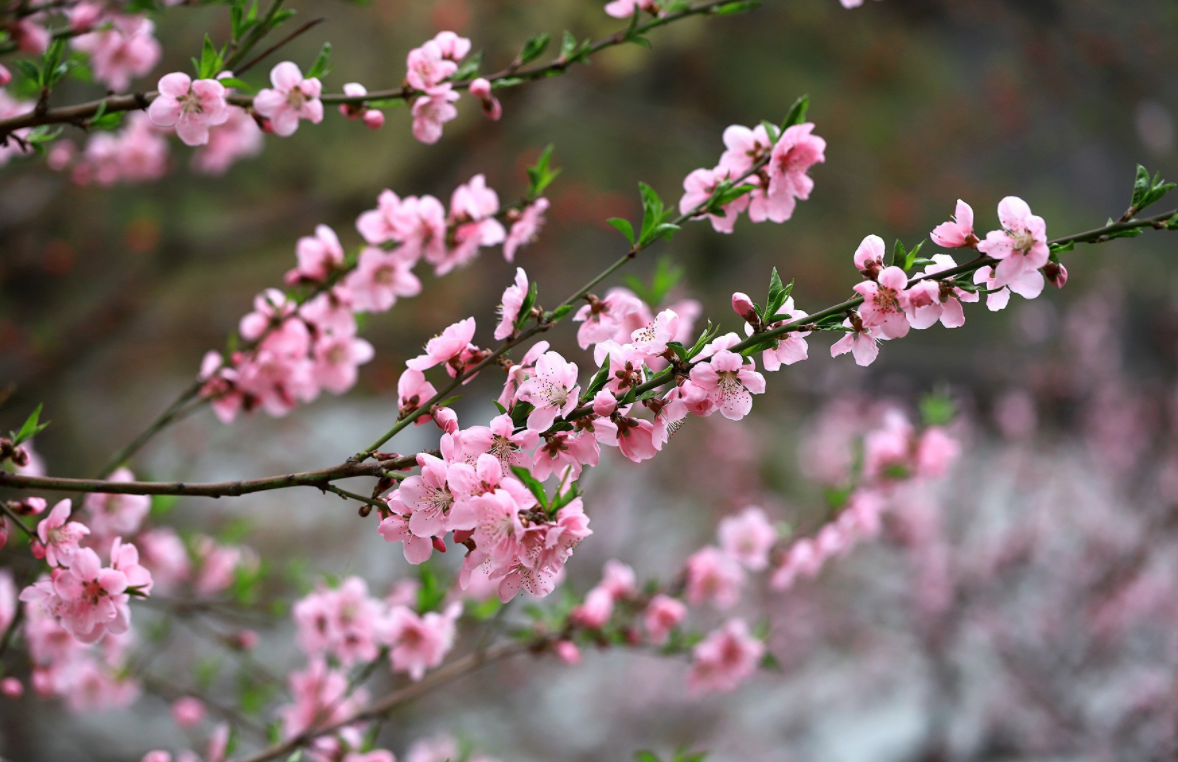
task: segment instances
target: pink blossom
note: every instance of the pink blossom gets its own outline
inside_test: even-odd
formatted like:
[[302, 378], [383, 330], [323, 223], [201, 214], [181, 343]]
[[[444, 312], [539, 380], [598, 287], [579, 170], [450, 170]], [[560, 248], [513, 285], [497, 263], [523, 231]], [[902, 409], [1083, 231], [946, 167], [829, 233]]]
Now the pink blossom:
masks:
[[889, 339], [902, 338], [908, 333], [910, 325], [904, 312], [908, 309], [907, 276], [901, 268], [894, 266], [888, 266], [881, 271], [877, 281], [865, 281], [855, 285], [853, 289], [865, 299], [858, 311], [866, 327], [878, 327], [882, 336]]
[[648, 358], [656, 357], [666, 352], [668, 342], [674, 341], [678, 335], [680, 317], [675, 311], [668, 309], [662, 311], [650, 322], [644, 327], [633, 331], [630, 337], [636, 350]]
[[370, 245], [361, 251], [355, 270], [345, 278], [345, 286], [352, 295], [354, 309], [358, 312], [383, 312], [391, 309], [398, 297], [414, 297], [422, 291], [422, 283], [412, 271], [412, 266], [399, 251], [388, 252]]
[[[721, 182], [732, 177], [729, 170], [718, 167], [714, 169], [701, 168], [693, 171], [684, 179], [683, 186], [685, 192], [679, 202], [680, 214], [687, 214], [707, 203]], [[749, 197], [746, 193], [722, 207], [724, 214], [709, 213], [708, 218], [716, 232], [728, 234], [732, 233], [739, 215], [749, 207]]]
[[323, 105], [319, 98], [321, 91], [321, 84], [318, 78], [305, 79], [297, 64], [287, 61], [278, 64], [272, 69], [270, 77], [273, 87], [259, 91], [254, 99], [254, 109], [269, 120], [275, 134], [285, 137], [297, 131], [301, 118], [315, 124], [321, 123], [323, 116]]
[[560, 640], [553, 647], [554, 651], [563, 662], [571, 666], [575, 666], [581, 662], [582, 656], [580, 649], [572, 641], [566, 640]]
[[[615, 338], [622, 329], [623, 323], [632, 316], [641, 315], [644, 305], [631, 291], [620, 289], [613, 289], [602, 299], [590, 296], [589, 303], [581, 307], [573, 317], [574, 322], [582, 322], [577, 335], [579, 346], [583, 349], [606, 340]], [[628, 330], [621, 340], [625, 342], [629, 336]]]
[[604, 564], [602, 580], [598, 587], [605, 590], [616, 600], [631, 597], [637, 595], [638, 591], [636, 576], [634, 570], [628, 565], [615, 559], [610, 559]]
[[57, 503], [47, 517], [38, 523], [36, 532], [41, 544], [34, 546], [34, 552], [43, 555], [46, 562], [51, 566], [67, 566], [80, 549], [79, 544], [84, 536], [90, 534], [90, 529], [80, 523], [69, 520], [72, 507], [71, 500], [67, 499]]
[[421, 473], [403, 480], [397, 492], [407, 510], [411, 512], [409, 524], [411, 530], [416, 536], [425, 538], [443, 535], [447, 529], [446, 517], [454, 500], [447, 483], [447, 466], [445, 461], [423, 452], [416, 457], [421, 468]]
[[296, 245], [297, 268], [286, 275], [288, 281], [308, 280], [316, 282], [325, 280], [330, 273], [344, 264], [345, 255], [337, 235], [330, 227], [321, 224], [316, 226], [315, 236], [304, 236], [299, 238]]
[[406, 362], [407, 367], [414, 370], [425, 370], [440, 364], [449, 363], [459, 357], [468, 346], [473, 338], [476, 328], [476, 323], [472, 316], [447, 327], [442, 334], [431, 339], [426, 343], [425, 353]]
[[466, 57], [472, 46], [471, 40], [463, 37], [452, 31], [441, 31], [434, 37], [433, 41], [438, 47], [444, 59], [457, 62]]
[[527, 426], [531, 431], [543, 431], [549, 428], [558, 416], [565, 416], [576, 407], [579, 396], [577, 364], [568, 362], [559, 353], [548, 351], [538, 359], [532, 376], [520, 386], [517, 396], [517, 400], [529, 402], [535, 407], [529, 415]]
[[395, 756], [390, 752], [386, 750], [375, 749], [367, 752], [349, 752], [343, 756], [342, 762], [396, 762]]
[[[378, 531], [387, 543], [403, 543], [403, 551], [406, 561], [414, 565], [422, 563], [430, 558], [434, 549], [430, 538], [419, 537], [410, 531], [408, 516], [395, 512], [380, 522]], [[404, 509], [404, 505], [395, 494], [388, 499], [389, 505], [393, 510]]]
[[1046, 237], [1046, 224], [1043, 218], [1032, 214], [1026, 202], [1016, 197], [1006, 197], [999, 203], [998, 214], [1003, 229], [989, 232], [984, 240], [976, 246], [980, 252], [1000, 261], [995, 269], [995, 282], [997, 286], [1009, 285], [1017, 281], [1023, 281], [1025, 290], [1033, 290], [1029, 285], [1037, 280], [1041, 291], [1042, 274], [1037, 271], [1049, 262], [1049, 250]]
[[[398, 253], [412, 266], [422, 257], [435, 265], [443, 263], [446, 258], [447, 221], [445, 209], [438, 199], [428, 195], [419, 197], [411, 196], [401, 200], [392, 212], [391, 223], [395, 231], [393, 239], [401, 244]], [[382, 202], [389, 198], [382, 193]]]
[[384, 640], [391, 647], [390, 658], [393, 670], [397, 672], [407, 672], [412, 680], [420, 681], [427, 670], [439, 666], [452, 646], [456, 632], [455, 624], [462, 612], [462, 604], [457, 602], [449, 605], [444, 612], [429, 612], [421, 616], [405, 607], [394, 608], [390, 615]]
[[971, 207], [962, 200], [958, 200], [955, 215], [950, 221], [938, 225], [930, 235], [931, 240], [938, 245], [947, 248], [975, 247], [979, 241], [973, 230], [974, 220], [974, 213]]
[[469, 183], [456, 188], [452, 196], [449, 220], [455, 226], [451, 237], [454, 246], [442, 257], [432, 260], [437, 275], [443, 275], [458, 267], [469, 263], [477, 254], [480, 246], [492, 246], [502, 243], [506, 236], [503, 226], [495, 217], [499, 210], [499, 199], [495, 191], [486, 186], [485, 177], [481, 174], [475, 176]]
[[743, 620], [734, 619], [727, 622], [694, 647], [692, 653], [692, 665], [688, 680], [690, 691], [695, 695], [711, 692], [732, 692], [742, 682], [755, 673], [758, 665], [765, 652], [764, 642], [752, 636]]
[[[401, 415], [406, 415], [418, 409], [422, 404], [436, 396], [436, 388], [425, 379], [424, 374], [419, 370], [407, 369], [398, 380], [398, 393], [399, 405], [398, 410]], [[418, 425], [428, 422], [429, 418], [427, 414], [423, 414], [414, 422]]]
[[484, 78], [478, 78], [470, 83], [469, 91], [472, 96], [480, 100], [484, 115], [492, 121], [499, 121], [502, 116], [502, 106], [499, 100], [493, 95], [491, 82]]
[[238, 571], [249, 572], [256, 568], [259, 562], [257, 556], [251, 550], [239, 546], [221, 545], [210, 537], [198, 536], [194, 542], [194, 552], [198, 565], [198, 572], [193, 588], [198, 595], [210, 595], [226, 589], [232, 584]]
[[777, 539], [777, 531], [767, 518], [763, 510], [757, 507], [748, 507], [739, 514], [722, 519], [718, 528], [718, 534], [722, 551], [751, 571], [765, 570], [769, 564], [769, 552]]
[[576, 434], [569, 432], [559, 432], [555, 434], [546, 434], [543, 442], [535, 453], [533, 463], [533, 475], [541, 481], [545, 481], [554, 475], [558, 475], [563, 479], [574, 482], [579, 478], [584, 466], [597, 466], [600, 456], [600, 450], [596, 438], [588, 433]]
[[392, 241], [400, 241], [401, 235], [401, 229], [398, 223], [401, 200], [392, 190], [385, 189], [378, 196], [376, 209], [363, 212], [357, 219], [356, 228], [368, 243], [375, 245], [379, 245]]
[[0, 680], [0, 693], [9, 698], [18, 698], [22, 696], [24, 692], [24, 687], [18, 678], [11, 677], [7, 677]]
[[709, 546], [701, 549], [688, 558], [686, 565], [686, 596], [689, 604], [698, 605], [709, 602], [719, 609], [731, 608], [739, 599], [745, 575], [740, 565], [724, 552], [717, 548]]
[[769, 177], [768, 189], [753, 191], [750, 199], [749, 216], [752, 223], [767, 220], [778, 223], [785, 222], [791, 218], [798, 199], [805, 200], [809, 198], [814, 184], [807, 172], [814, 164], [825, 161], [824, 153], [826, 144], [823, 139], [812, 134], [814, 126], [811, 122], [792, 126], [785, 130], [774, 145], [769, 162], [765, 168]]
[[583, 603], [573, 608], [570, 614], [571, 618], [578, 623], [590, 629], [600, 629], [611, 619], [614, 608], [614, 598], [609, 591], [598, 586], [588, 593]]
[[198, 149], [192, 157], [192, 167], [200, 173], [218, 176], [224, 174], [232, 164], [239, 159], [256, 155], [261, 151], [264, 143], [263, 133], [253, 116], [240, 107], [229, 104], [227, 121], [210, 129], [207, 144]]
[[883, 239], [873, 234], [865, 237], [857, 249], [854, 256], [854, 263], [856, 267], [864, 276], [874, 280], [884, 268], [883, 260], [886, 254], [886, 247]]
[[770, 154], [773, 148], [773, 143], [764, 126], [760, 125], [752, 129], [737, 125], [732, 125], [723, 132], [723, 141], [727, 150], [722, 154], [718, 168], [726, 171], [734, 178], [744, 175], [758, 162]]
[[857, 365], [864, 367], [869, 366], [878, 356], [878, 342], [882, 336], [881, 331], [878, 327], [866, 326], [856, 313], [854, 317], [844, 320], [843, 325], [851, 330], [831, 346], [831, 356], [836, 357], [851, 352]]
[[349, 680], [343, 672], [329, 667], [322, 658], [311, 659], [305, 671], [291, 673], [289, 679], [293, 703], [280, 708], [279, 713], [282, 718], [284, 737], [290, 738], [313, 728], [328, 726], [344, 719], [352, 714], [364, 701], [364, 691], [349, 692]]
[[693, 366], [690, 373], [690, 380], [706, 393], [713, 409], [719, 410], [724, 417], [733, 420], [740, 420], [752, 410], [752, 394], [762, 394], [765, 390], [765, 378], [756, 371], [754, 362], [726, 349], [720, 349], [706, 362], [700, 362]]
[[171, 714], [174, 722], [183, 729], [189, 729], [201, 723], [206, 715], [206, 708], [203, 702], [194, 697], [186, 696], [175, 700], [171, 707]]
[[22, 592], [21, 599], [27, 602], [37, 601], [48, 611], [59, 617], [61, 626], [82, 643], [98, 642], [108, 631], [115, 634], [125, 632], [129, 626], [129, 615], [126, 608], [128, 580], [123, 573], [113, 568], [103, 568], [97, 554], [89, 548], [80, 548], [69, 558], [71, 567], [54, 571], [51, 582], [40, 582]]
[[[762, 360], [767, 371], [774, 372], [786, 366], [808, 359], [808, 345], [806, 338], [811, 332], [794, 330], [777, 337], [774, 346], [762, 352]], [[796, 309], [792, 297], [788, 297], [777, 314], [783, 315], [784, 319], [765, 326], [768, 331], [802, 319], [808, 316], [806, 312]], [[754, 331], [752, 324], [746, 323], [746, 334], [752, 336]]]
[[35, 22], [30, 18], [24, 18], [9, 24], [6, 30], [22, 53], [39, 56], [47, 50], [51, 40], [50, 32], [43, 26]]
[[654, 14], [658, 14], [658, 6], [656, 0], [613, 0], [605, 6], [606, 13], [612, 17], [617, 18], [628, 18], [634, 15], [640, 11], [646, 11]]
[[424, 94], [415, 101], [412, 108], [413, 122], [412, 131], [415, 138], [426, 145], [436, 143], [442, 136], [444, 124], [456, 118], [458, 113], [453, 103], [459, 99], [459, 93], [453, 90], [452, 86], [448, 83], [426, 89]]
[[412, 88], [422, 91], [427, 91], [443, 82], [458, 69], [457, 63], [444, 55], [443, 49], [437, 40], [430, 40], [418, 48], [411, 50], [407, 57], [406, 65], [408, 70], [406, 80]]
[[193, 80], [186, 74], [176, 72], [164, 76], [158, 83], [159, 94], [146, 110], [153, 124], [160, 127], [175, 127], [177, 134], [184, 143], [191, 146], [204, 145], [209, 142], [209, 128], [223, 124], [229, 119], [230, 113], [225, 98], [225, 88], [220, 82], [211, 79]]
[[504, 242], [503, 251], [505, 260], [513, 263], [516, 252], [524, 246], [534, 242], [545, 221], [544, 215], [549, 207], [549, 201], [545, 198], [539, 198], [523, 209], [513, 223]]
[[[965, 319], [961, 302], [975, 302], [979, 299], [977, 293], [955, 287], [936, 279], [928, 279], [915, 284], [909, 291], [909, 303], [907, 311], [907, 317], [912, 327], [918, 329], [928, 328], [939, 320], [946, 328], [954, 328], [964, 325]], [[938, 254], [933, 256], [933, 264], [926, 267], [921, 275], [927, 277], [957, 267], [955, 260], [950, 255]]]
[[161, 48], [154, 36], [154, 23], [143, 16], [116, 14], [107, 14], [106, 19], [110, 24], [103, 29], [75, 37], [72, 41], [73, 48], [89, 54], [94, 77], [97, 81], [107, 84], [113, 92], [126, 89], [132, 78], [147, 74], [161, 58]]
[[313, 352], [314, 361], [312, 372], [315, 382], [334, 394], [342, 394], [354, 386], [358, 376], [358, 366], [368, 362], [374, 357], [374, 350], [371, 344], [364, 339], [348, 336], [323, 335], [315, 342]]
[[500, 306], [500, 321], [494, 333], [494, 339], [499, 340], [506, 339], [514, 333], [516, 323], [523, 303], [529, 289], [528, 277], [522, 268], [517, 268], [515, 282], [504, 291]]
[[109, 186], [119, 182], [148, 182], [163, 176], [167, 169], [168, 142], [150, 120], [146, 113], [136, 111], [126, 119], [124, 129], [118, 132], [99, 132], [90, 136], [81, 159], [74, 168], [72, 178], [79, 185], [97, 184], [101, 186]]
[[191, 573], [191, 564], [186, 546], [175, 531], [167, 527], [158, 527], [138, 535], [136, 540], [142, 559], [142, 563], [150, 572], [155, 583], [162, 588], [171, 588], [190, 577]]
[[[116, 536], [130, 536], [135, 534], [150, 511], [152, 499], [146, 495], [131, 495], [91, 493], [84, 498], [83, 506], [90, 515], [90, 529], [96, 537], [109, 538]], [[127, 482], [134, 481], [134, 474], [126, 468], [119, 468], [107, 478], [113, 482]]]
[[961, 449], [959, 442], [947, 434], [942, 427], [933, 427], [926, 428], [918, 441], [915, 456], [917, 476], [936, 478], [943, 476], [951, 465], [959, 456]]
[[990, 311], [1000, 311], [1008, 305], [1011, 291], [1027, 299], [1034, 299], [1040, 295], [1044, 287], [1044, 277], [1036, 270], [1026, 270], [1004, 286], [999, 285], [994, 268], [985, 266], [974, 272], [974, 283], [989, 290], [986, 301], [987, 307]]
[[681, 624], [686, 616], [687, 610], [685, 605], [680, 601], [663, 594], [658, 594], [652, 598], [644, 613], [643, 620], [649, 641], [655, 645], [661, 645], [667, 642], [672, 631]]
[[0, 632], [6, 632], [14, 619], [16, 614], [17, 598], [16, 586], [10, 569], [0, 569]]
[[357, 329], [354, 305], [350, 291], [344, 286], [338, 286], [330, 291], [322, 292], [300, 306], [297, 313], [307, 324], [312, 334], [320, 338], [326, 335], [340, 337], [352, 337], [356, 335]]
[[488, 427], [471, 427], [467, 432], [470, 442], [480, 449], [496, 458], [501, 465], [503, 475], [510, 475], [512, 466], [524, 467], [531, 462], [528, 453], [537, 446], [540, 434], [529, 429], [525, 429], [517, 433], [510, 415], [503, 414], [492, 419]]

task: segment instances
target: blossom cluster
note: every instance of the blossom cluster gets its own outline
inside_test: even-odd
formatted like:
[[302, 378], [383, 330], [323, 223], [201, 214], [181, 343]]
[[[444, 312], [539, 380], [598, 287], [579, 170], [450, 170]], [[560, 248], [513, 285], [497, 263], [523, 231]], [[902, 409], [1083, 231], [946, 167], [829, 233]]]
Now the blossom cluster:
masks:
[[[375, 209], [360, 214], [355, 225], [366, 244], [353, 258], [348, 256], [334, 230], [319, 224], [314, 235], [301, 238], [296, 246], [297, 266], [286, 274], [287, 285], [305, 290], [303, 297], [271, 288], [255, 297], [254, 309], [240, 320], [239, 335], [251, 345], [233, 352], [227, 357], [209, 351], [201, 366], [202, 396], [211, 399], [218, 418], [230, 423], [239, 413], [261, 407], [273, 416], [285, 415], [299, 403], [312, 401], [324, 390], [340, 395], [356, 384], [359, 366], [373, 359], [373, 347], [357, 335], [356, 314], [388, 312], [399, 299], [418, 295], [423, 285], [413, 271], [421, 260], [432, 265], [437, 276], [472, 262], [482, 247], [502, 244], [505, 257], [511, 261], [520, 247], [534, 239], [548, 204], [545, 198], [535, 199], [522, 210], [502, 210], [498, 195], [480, 174], [453, 192], [449, 210], [435, 197], [427, 195], [402, 198], [390, 190], [381, 192]], [[509, 233], [499, 219], [513, 221]]]
[[965, 321], [962, 302], [978, 302], [979, 290], [987, 293], [987, 307], [994, 312], [1008, 305], [1010, 291], [1029, 299], [1039, 296], [1047, 279], [1061, 289], [1067, 282], [1067, 269], [1051, 259], [1044, 218], [1034, 215], [1024, 200], [1010, 196], [1001, 201], [997, 210], [1001, 228], [988, 233], [983, 241], [973, 232], [974, 214], [969, 204], [959, 200], [954, 219], [940, 225], [930, 234], [933, 242], [945, 248], [971, 248], [999, 262], [996, 266], [983, 266], [975, 271], [971, 282], [964, 282], [941, 275], [955, 269], [958, 263], [948, 254], [933, 255], [920, 275], [910, 279], [904, 268], [895, 263], [885, 266], [886, 248], [882, 239], [874, 235], [865, 238], [854, 255], [854, 264], [865, 280], [853, 288], [863, 299], [863, 304], [842, 322], [847, 334], [831, 348], [834, 357], [851, 351], [858, 365], [870, 365], [878, 355], [878, 341], [905, 337], [911, 328], [925, 329], [939, 322], [947, 328], [961, 327]]
[[813, 134], [814, 123], [803, 123], [790, 126], [779, 134], [771, 134], [765, 124], [752, 128], [736, 125], [728, 127], [722, 136], [726, 148], [717, 167], [696, 169], [684, 179], [684, 193], [679, 202], [680, 213], [688, 214], [708, 203], [723, 183], [750, 185], [752, 189], [708, 211], [706, 215], [717, 232], [731, 233], [740, 214], [746, 212], [753, 223], [768, 221], [780, 223], [791, 219], [798, 200], [808, 200], [814, 183], [807, 173], [814, 164], [825, 161], [826, 141]]

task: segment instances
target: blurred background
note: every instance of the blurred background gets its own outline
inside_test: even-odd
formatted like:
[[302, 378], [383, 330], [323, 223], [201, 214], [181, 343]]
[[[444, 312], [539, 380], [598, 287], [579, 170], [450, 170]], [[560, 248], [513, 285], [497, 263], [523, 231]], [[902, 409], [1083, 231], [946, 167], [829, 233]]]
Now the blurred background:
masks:
[[[436, 146], [413, 141], [406, 108], [392, 109], [379, 132], [331, 115], [213, 178], [188, 171], [189, 149], [172, 141], [170, 175], [150, 184], [79, 188], [37, 160], [13, 159], [0, 173], [0, 429], [16, 428], [39, 401], [54, 424], [35, 442], [52, 475], [89, 476], [192, 382], [205, 350], [221, 347], [260, 289], [280, 285], [299, 238], [328, 223], [349, 248], [361, 242], [353, 223], [383, 189], [448, 198], [453, 187], [482, 172], [506, 203], [526, 191], [525, 167], [551, 142], [563, 173], [548, 193], [553, 205], [540, 240], [518, 256], [547, 305], [562, 299], [625, 250], [607, 217], [639, 217], [638, 181], [677, 203], [685, 174], [718, 161], [725, 126], [780, 120], [799, 94], [811, 94], [810, 118], [829, 146], [812, 195], [785, 225], [739, 223], [731, 237], [696, 223], [634, 263], [641, 276], [667, 255], [686, 272], [673, 297], [699, 298], [708, 317], [736, 330], [728, 299], [735, 289], [762, 296], [771, 266], [794, 280], [798, 307], [812, 312], [844, 299], [857, 278], [850, 256], [867, 233], [914, 243], [951, 214], [958, 197], [974, 205], [980, 232], [996, 227], [995, 206], [1005, 194], [1024, 197], [1055, 237], [1094, 228], [1126, 210], [1136, 163], [1178, 179], [1178, 5], [1160, 0], [886, 0], [849, 12], [833, 0], [769, 0], [749, 15], [687, 21], [652, 32], [653, 51], [634, 46], [607, 51], [567, 75], [505, 92], [503, 121], [487, 123], [467, 99]], [[761, 673], [733, 696], [684, 697], [684, 664], [631, 653], [588, 653], [580, 670], [545, 661], [501, 665], [432, 693], [386, 723], [380, 739], [395, 751], [432, 730], [446, 730], [507, 761], [630, 759], [635, 749], [709, 748], [718, 762], [991, 759], [1171, 759], [1178, 734], [1178, 534], [1178, 384], [1178, 238], [1158, 233], [1068, 253], [1069, 286], [995, 314], [975, 306], [962, 329], [934, 328], [886, 345], [868, 370], [829, 356], [826, 337], [812, 336], [809, 361], [776, 374], [747, 422], [699, 421], [641, 470], [612, 456], [583, 480], [595, 532], [569, 566], [573, 587], [588, 589], [609, 557], [628, 559], [643, 577], [670, 576], [723, 516], [753, 503], [800, 527], [823, 515], [825, 490], [843, 477], [827, 467], [889, 403], [912, 412], [920, 395], [940, 388], [956, 400], [965, 455], [945, 484], [907, 499], [883, 539], [831, 565], [817, 581], [766, 599], [782, 670]], [[279, 421], [258, 413], [224, 427], [206, 410], [164, 433], [133, 462], [141, 478], [214, 481], [330, 466], [369, 442], [395, 420], [398, 371], [427, 339], [458, 318], [476, 315], [482, 341], [514, 268], [490, 250], [468, 268], [438, 281], [423, 271], [426, 293], [366, 322], [364, 333], [378, 351], [346, 398], [324, 397]], [[533, 32], [599, 37], [619, 28], [595, 0], [375, 0], [370, 4], [298, 1], [300, 17], [330, 19], [285, 50], [306, 69], [325, 38], [335, 45], [328, 91], [355, 80], [377, 89], [399, 83], [406, 52], [443, 28], [471, 37], [490, 71], [507, 64]], [[191, 498], [174, 505], [167, 520], [185, 531], [223, 532], [255, 549], [279, 577], [359, 574], [381, 593], [408, 571], [399, 555], [345, 504], [310, 490], [254, 495], [231, 503]], [[0, 704], [0, 753], [13, 760], [126, 759], [176, 741], [165, 702], [147, 697], [132, 710], [74, 717], [28, 697]], [[165, 57], [153, 76], [184, 68], [205, 34], [227, 36], [227, 10], [178, 8], [157, 22]], [[490, 379], [480, 379], [456, 407], [465, 426], [492, 417]], [[264, 633], [269, 668], [283, 672], [298, 658], [282, 630]], [[577, 354], [572, 328], [549, 335], [556, 349]], [[202, 646], [179, 639], [176, 664], [191, 664]], [[230, 696], [235, 674], [224, 664], [210, 684]], [[418, 429], [395, 444], [402, 453], [430, 444]], [[274, 595], [291, 598], [294, 586], [277, 580]], [[80, 84], [63, 101], [94, 96]]]

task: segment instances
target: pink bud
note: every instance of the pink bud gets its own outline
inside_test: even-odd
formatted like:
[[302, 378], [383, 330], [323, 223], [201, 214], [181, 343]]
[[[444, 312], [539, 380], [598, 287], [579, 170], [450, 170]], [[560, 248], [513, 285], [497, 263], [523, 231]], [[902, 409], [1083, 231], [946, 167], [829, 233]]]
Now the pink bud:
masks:
[[6, 86], [11, 81], [12, 77], [10, 71], [2, 64], [0, 64], [0, 87]]
[[581, 651], [573, 642], [566, 640], [562, 640], [555, 643], [554, 650], [558, 657], [567, 664], [572, 665], [577, 665], [581, 660]]
[[433, 546], [438, 552], [443, 553], [447, 552], [447, 547], [443, 538], [437, 537], [432, 537], [431, 540]]
[[183, 697], [172, 703], [171, 712], [173, 719], [178, 726], [184, 729], [188, 729], [196, 726], [204, 719], [206, 712], [204, 703], [194, 697]]
[[241, 650], [250, 650], [257, 646], [259, 639], [258, 634], [252, 630], [242, 630], [233, 635], [233, 642], [235, 647]]
[[169, 752], [161, 750], [154, 750], [149, 752], [142, 758], [141, 762], [172, 762], [172, 756]]
[[471, 83], [469, 90], [472, 96], [484, 100], [489, 98], [492, 90], [491, 84], [486, 78], [478, 78]]
[[0, 680], [0, 693], [11, 698], [17, 698], [24, 694], [24, 686], [17, 678], [11, 677]]
[[363, 116], [363, 123], [369, 128], [375, 130], [380, 129], [383, 125], [386, 117], [382, 111], [375, 109], [368, 109]]
[[4, 517], [0, 517], [0, 550], [7, 544], [8, 536], [7, 519]]
[[737, 292], [732, 295], [732, 306], [735, 313], [747, 321], [752, 322], [752, 318], [755, 318], [756, 314], [755, 307], [749, 296], [741, 292]]
[[1057, 287], [1062, 289], [1066, 285], [1068, 278], [1068, 273], [1065, 266], [1059, 263], [1049, 262], [1044, 266], [1043, 271], [1048, 281]]

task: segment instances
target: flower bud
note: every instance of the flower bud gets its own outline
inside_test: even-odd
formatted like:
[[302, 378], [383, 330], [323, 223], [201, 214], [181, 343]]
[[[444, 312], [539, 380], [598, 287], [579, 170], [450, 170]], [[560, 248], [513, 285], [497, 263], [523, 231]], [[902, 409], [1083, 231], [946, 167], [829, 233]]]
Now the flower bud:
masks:
[[0, 87], [8, 85], [12, 78], [10, 71], [2, 64], [0, 64]]
[[368, 109], [363, 116], [363, 121], [366, 126], [373, 130], [380, 129], [383, 125], [385, 120], [385, 116], [383, 112], [377, 109]]
[[749, 296], [741, 292], [737, 292], [732, 295], [732, 307], [735, 313], [748, 322], [754, 324], [759, 321], [755, 307]]
[[559, 658], [567, 664], [572, 665], [577, 665], [581, 660], [581, 653], [579, 648], [572, 642], [568, 640], [561, 640], [556, 643], [554, 647], [554, 651]]
[[1062, 288], [1066, 285], [1068, 278], [1068, 273], [1064, 265], [1054, 262], [1048, 262], [1043, 269], [1044, 274], [1049, 282], [1058, 288]]

